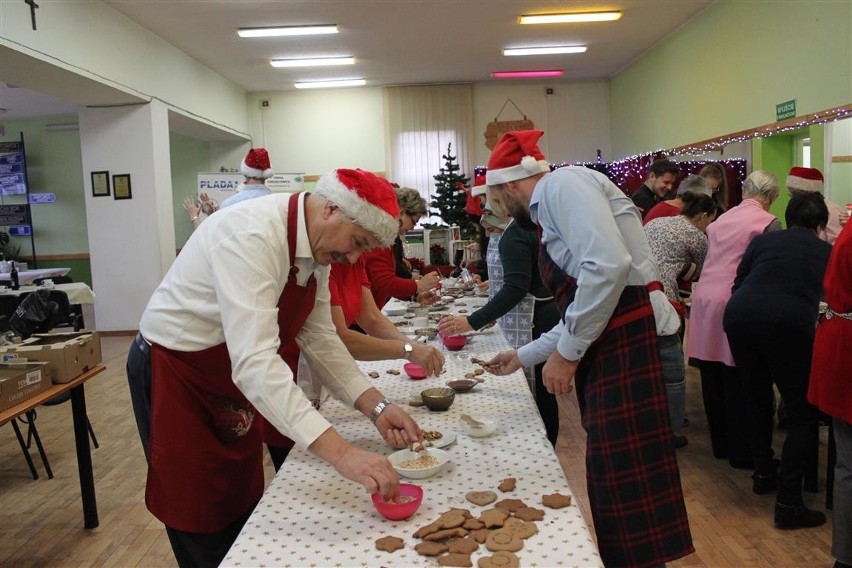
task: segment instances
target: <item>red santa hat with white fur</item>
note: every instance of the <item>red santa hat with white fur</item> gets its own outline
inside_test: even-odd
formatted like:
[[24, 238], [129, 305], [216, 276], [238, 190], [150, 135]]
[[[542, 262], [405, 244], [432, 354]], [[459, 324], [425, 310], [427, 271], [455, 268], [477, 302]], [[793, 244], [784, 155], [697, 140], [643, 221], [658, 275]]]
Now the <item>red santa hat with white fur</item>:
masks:
[[494, 147], [487, 163], [486, 183], [491, 186], [527, 178], [537, 174], [550, 172], [550, 166], [537, 144], [538, 140], [543, 136], [544, 132], [539, 130], [508, 131]]
[[822, 173], [817, 168], [793, 167], [790, 171], [786, 181], [786, 187], [790, 190], [796, 190], [810, 192], [817, 192], [822, 193], [824, 186], [824, 179]]
[[265, 148], [251, 148], [242, 162], [240, 166], [240, 171], [246, 178], [267, 179], [273, 176], [274, 172], [271, 168], [268, 152]]
[[366, 171], [358, 169], [338, 169], [323, 175], [318, 182], [313, 193], [326, 199], [335, 205], [344, 213], [358, 224], [373, 233], [383, 245], [387, 246], [393, 243], [399, 232], [399, 207], [393, 186], [386, 180]]

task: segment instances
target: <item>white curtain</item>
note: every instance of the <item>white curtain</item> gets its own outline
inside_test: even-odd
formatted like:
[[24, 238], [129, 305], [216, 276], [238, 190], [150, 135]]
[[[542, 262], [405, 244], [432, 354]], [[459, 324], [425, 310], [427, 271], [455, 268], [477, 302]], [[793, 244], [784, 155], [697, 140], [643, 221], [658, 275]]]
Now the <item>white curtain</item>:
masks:
[[[384, 89], [384, 99], [386, 138], [386, 163], [388, 179], [402, 186], [417, 189], [429, 204], [435, 191], [434, 177], [446, 163], [442, 156], [447, 154], [448, 144], [452, 143], [451, 153], [455, 156], [460, 167], [459, 173], [472, 178], [474, 166], [471, 162], [470, 151], [473, 135], [473, 113], [472, 86], [468, 84], [389, 87]], [[438, 216], [422, 221], [434, 223], [440, 222]]]

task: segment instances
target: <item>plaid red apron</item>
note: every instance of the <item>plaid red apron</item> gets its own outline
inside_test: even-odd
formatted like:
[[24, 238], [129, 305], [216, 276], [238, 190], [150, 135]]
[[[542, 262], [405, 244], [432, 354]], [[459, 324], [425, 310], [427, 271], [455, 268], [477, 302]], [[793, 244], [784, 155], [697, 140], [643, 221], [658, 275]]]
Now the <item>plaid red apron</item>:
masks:
[[[249, 512], [261, 497], [264, 485], [261, 429], [256, 425], [265, 422], [233, 382], [227, 347], [224, 343], [199, 352], [179, 352], [154, 344], [151, 350], [152, 396], [149, 469], [146, 490], [146, 503], [150, 511], [167, 526], [182, 531], [196, 533], [218, 532]], [[279, 332], [283, 344], [295, 337], [313, 307], [317, 281], [312, 274], [305, 288], [298, 285], [295, 278], [299, 268], [293, 267], [279, 300]], [[298, 209], [298, 193], [290, 198], [288, 218], [289, 257], [294, 260]]]
[[[692, 544], [669, 420], [667, 401], [660, 363], [655, 322], [647, 286], [626, 286], [608, 325], [601, 335], [589, 348], [579, 364], [574, 380], [583, 426], [587, 433], [586, 461], [588, 491], [600, 553], [606, 567], [648, 567], [658, 565], [694, 552]], [[550, 257], [542, 243], [539, 258], [539, 266], [543, 281], [553, 292], [559, 309], [563, 314], [573, 300], [577, 288], [576, 279], [565, 273]]]

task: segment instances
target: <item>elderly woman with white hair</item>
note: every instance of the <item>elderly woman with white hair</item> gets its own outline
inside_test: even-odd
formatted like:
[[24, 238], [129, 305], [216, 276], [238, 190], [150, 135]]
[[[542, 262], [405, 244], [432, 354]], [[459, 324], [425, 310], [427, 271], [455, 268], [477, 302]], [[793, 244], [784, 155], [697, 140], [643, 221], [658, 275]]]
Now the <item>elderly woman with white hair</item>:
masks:
[[731, 465], [738, 468], [753, 468], [753, 462], [744, 430], [745, 409], [744, 398], [735, 363], [722, 323], [725, 308], [730, 297], [738, 266], [748, 245], [754, 237], [769, 231], [781, 229], [781, 224], [768, 210], [779, 194], [779, 184], [777, 178], [769, 172], [758, 170], [749, 175], [743, 185], [743, 201], [723, 214], [707, 228], [708, 250], [700, 279], [693, 293], [687, 344], [687, 356], [698, 361], [701, 376], [703, 400], [709, 428], [713, 453], [716, 458], [728, 458]]

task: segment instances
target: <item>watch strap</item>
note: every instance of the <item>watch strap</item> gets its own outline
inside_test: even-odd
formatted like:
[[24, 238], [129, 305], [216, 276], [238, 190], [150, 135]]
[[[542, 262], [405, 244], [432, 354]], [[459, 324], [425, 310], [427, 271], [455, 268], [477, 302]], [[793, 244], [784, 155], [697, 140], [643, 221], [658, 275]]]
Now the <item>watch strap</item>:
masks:
[[381, 413], [392, 403], [386, 398], [378, 402], [373, 410], [370, 415], [370, 419], [373, 424], [375, 424]]

